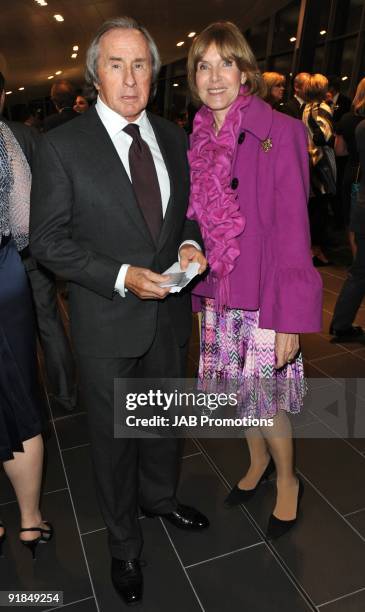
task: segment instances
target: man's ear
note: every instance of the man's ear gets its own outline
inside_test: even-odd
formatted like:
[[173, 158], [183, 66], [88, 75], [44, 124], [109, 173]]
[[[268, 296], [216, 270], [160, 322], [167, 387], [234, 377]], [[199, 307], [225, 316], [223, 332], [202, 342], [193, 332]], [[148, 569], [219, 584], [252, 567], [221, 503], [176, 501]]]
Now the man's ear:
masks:
[[94, 82], [93, 84], [96, 90], [99, 91], [100, 87], [98, 84], [99, 83]]

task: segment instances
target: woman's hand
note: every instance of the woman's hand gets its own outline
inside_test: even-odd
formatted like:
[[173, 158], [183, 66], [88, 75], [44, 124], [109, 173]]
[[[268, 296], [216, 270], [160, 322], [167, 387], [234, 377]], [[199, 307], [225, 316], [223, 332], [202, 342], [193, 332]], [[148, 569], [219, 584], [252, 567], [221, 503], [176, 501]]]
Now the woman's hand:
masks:
[[276, 360], [275, 369], [279, 369], [288, 363], [294, 360], [299, 350], [299, 334], [294, 334], [277, 332], [275, 338], [275, 350]]

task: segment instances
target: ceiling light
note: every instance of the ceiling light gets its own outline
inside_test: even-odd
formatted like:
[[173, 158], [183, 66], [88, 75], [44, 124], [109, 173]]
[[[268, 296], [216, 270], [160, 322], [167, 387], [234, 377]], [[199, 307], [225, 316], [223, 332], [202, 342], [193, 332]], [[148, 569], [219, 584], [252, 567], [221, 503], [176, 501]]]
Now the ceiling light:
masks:
[[64, 20], [63, 16], [59, 14], [55, 14], [54, 17], [55, 20], [59, 22], [63, 22]]
[[22, 91], [26, 88], [22, 87], [19, 87], [18, 90], [20, 91]]
[[320, 33], [321, 36], [325, 35], [327, 32], [326, 30], [321, 30]]
[[181, 42], [178, 42], [176, 46], [179, 47], [183, 45], [184, 45], [184, 41], [179, 41]]
[[46, 6], [49, 4], [44, 0], [36, 0], [37, 3], [41, 6]]
[[57, 75], [58, 75], [62, 74], [62, 70], [59, 70], [54, 73]]
[[342, 81], [344, 81], [348, 80], [349, 77], [346, 75], [342, 77]]
[[79, 46], [78, 45], [74, 45], [73, 47], [73, 51], [78, 51], [79, 50]]
[[49, 77], [48, 75], [48, 80], [55, 78], [54, 77], [54, 75], [50, 75]]
[[190, 32], [188, 35], [189, 38], [193, 38], [196, 34], [196, 32]]
[[177, 83], [173, 83], [173, 84], [174, 87], [178, 87], [180, 85]]
[[75, 59], [76, 57], [77, 59], [77, 53], [73, 53], [71, 56], [71, 58]]
[[290, 40], [290, 42], [295, 42], [296, 41], [296, 37], [291, 37]]
[[8, 95], [12, 94], [12, 91], [8, 91], [7, 90], [6, 95]]

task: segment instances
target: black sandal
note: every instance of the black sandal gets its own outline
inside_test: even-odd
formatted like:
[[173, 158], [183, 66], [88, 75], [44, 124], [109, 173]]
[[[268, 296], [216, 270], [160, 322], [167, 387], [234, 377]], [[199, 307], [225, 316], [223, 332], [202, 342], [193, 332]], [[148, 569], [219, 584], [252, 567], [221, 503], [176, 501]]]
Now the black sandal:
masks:
[[48, 530], [40, 527], [22, 528], [19, 531], [19, 533], [30, 531], [35, 532], [40, 532], [40, 536], [32, 540], [27, 541], [22, 539], [20, 540], [24, 546], [30, 550], [32, 554], [32, 558], [35, 559], [35, 554], [36, 548], [39, 543], [48, 543], [51, 539], [54, 533], [53, 526], [47, 520], [42, 522], [49, 527]]

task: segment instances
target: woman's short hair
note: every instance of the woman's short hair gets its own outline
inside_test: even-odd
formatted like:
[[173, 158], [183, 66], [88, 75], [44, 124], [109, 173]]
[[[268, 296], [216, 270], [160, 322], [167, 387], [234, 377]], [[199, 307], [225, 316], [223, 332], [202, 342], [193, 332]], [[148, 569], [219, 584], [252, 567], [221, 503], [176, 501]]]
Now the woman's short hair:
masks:
[[306, 80], [304, 84], [303, 91], [304, 98], [306, 102], [318, 102], [320, 103], [325, 100], [326, 94], [328, 90], [328, 79], [322, 74], [317, 73], [312, 75]]
[[90, 85], [99, 84], [98, 73], [99, 47], [101, 36], [114, 29], [131, 29], [140, 31], [144, 36], [147, 42], [151, 54], [152, 72], [152, 84], [156, 87], [157, 77], [161, 66], [161, 62], [157, 46], [148, 31], [135, 20], [129, 17], [121, 17], [108, 20], [104, 22], [97, 32], [88, 49], [86, 57], [86, 70], [85, 74], [86, 82]]
[[215, 44], [218, 52], [223, 59], [228, 60], [234, 60], [239, 70], [245, 73], [246, 77], [246, 84], [248, 88], [248, 93], [263, 96], [266, 90], [261, 74], [258, 68], [256, 60], [251, 48], [243, 35], [236, 25], [228, 21], [214, 22], [206, 28], [194, 39], [188, 55], [187, 68], [188, 80], [193, 100], [197, 103], [201, 102], [196, 85], [196, 77], [197, 65], [202, 59], [206, 51], [210, 45]]
[[356, 90], [355, 96], [352, 103], [352, 107], [355, 114], [360, 115], [365, 115], [365, 78], [363, 78], [359, 83]]

